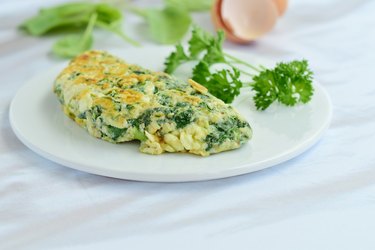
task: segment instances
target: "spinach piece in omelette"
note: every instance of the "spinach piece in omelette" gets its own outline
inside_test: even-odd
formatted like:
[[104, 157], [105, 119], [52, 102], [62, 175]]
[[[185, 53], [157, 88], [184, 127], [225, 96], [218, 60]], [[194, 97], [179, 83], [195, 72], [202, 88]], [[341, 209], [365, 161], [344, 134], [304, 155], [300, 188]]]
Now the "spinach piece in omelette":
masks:
[[112, 139], [113, 141], [117, 141], [118, 138], [122, 136], [122, 135], [126, 133], [127, 129], [128, 128], [119, 128], [114, 126], [108, 125], [107, 124], [107, 129], [109, 134], [108, 134]]
[[189, 109], [185, 110], [176, 114], [173, 118], [174, 122], [176, 123], [176, 127], [177, 129], [182, 128], [186, 126], [192, 122], [193, 121], [194, 113], [192, 109]]
[[[194, 111], [190, 108], [186, 109], [187, 110], [180, 111], [180, 107], [173, 108], [163, 107], [157, 107], [159, 108], [149, 109], [144, 112], [136, 119], [130, 120], [131, 125], [137, 128], [140, 128], [142, 124], [145, 127], [149, 126], [154, 119], [157, 121], [161, 119], [165, 121], [165, 118], [172, 121], [176, 124], [176, 128], [182, 128], [191, 123], [194, 119], [193, 120], [194, 115]], [[162, 114], [164, 115], [159, 115], [159, 113]]]
[[96, 105], [94, 106], [90, 109], [90, 110], [93, 121], [95, 122], [96, 119], [101, 116], [101, 115], [103, 111], [102, 107], [100, 105]]
[[207, 146], [206, 150], [211, 150], [214, 146], [218, 146], [220, 145], [227, 140], [234, 140], [237, 138], [235, 137], [240, 137], [238, 129], [248, 127], [249, 129], [249, 126], [247, 122], [242, 121], [236, 117], [231, 117], [221, 123], [213, 124], [214, 128], [214, 131], [207, 135], [205, 139]]

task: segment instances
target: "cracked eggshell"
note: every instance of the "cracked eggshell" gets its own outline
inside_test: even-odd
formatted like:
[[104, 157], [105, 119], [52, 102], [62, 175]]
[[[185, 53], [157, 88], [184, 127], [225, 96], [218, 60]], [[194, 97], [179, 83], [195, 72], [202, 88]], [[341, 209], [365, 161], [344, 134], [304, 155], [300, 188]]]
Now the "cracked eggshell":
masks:
[[248, 43], [254, 40], [268, 32], [273, 28], [279, 15], [279, 10], [274, 1], [277, 0], [216, 0], [213, 5], [212, 10], [212, 19], [216, 28], [219, 29], [223, 29], [228, 39], [237, 43]]
[[279, 16], [282, 16], [285, 12], [287, 8], [288, 4], [288, 0], [271, 0], [275, 3], [278, 10]]

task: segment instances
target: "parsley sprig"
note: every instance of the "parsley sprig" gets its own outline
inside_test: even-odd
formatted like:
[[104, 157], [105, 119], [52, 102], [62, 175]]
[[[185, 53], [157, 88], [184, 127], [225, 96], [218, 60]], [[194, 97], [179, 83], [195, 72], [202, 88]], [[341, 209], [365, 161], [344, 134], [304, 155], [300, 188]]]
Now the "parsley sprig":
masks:
[[255, 104], [258, 109], [264, 110], [270, 106], [276, 100], [288, 106], [293, 106], [299, 103], [305, 103], [309, 102], [313, 94], [312, 77], [312, 72], [308, 67], [308, 63], [306, 60], [296, 61], [297, 60], [286, 63], [278, 63], [274, 69], [265, 69], [257, 75], [253, 77], [253, 82], [251, 86], [256, 93], [254, 97]]
[[[305, 60], [278, 63], [273, 69], [268, 69], [261, 65], [256, 66], [242, 60], [224, 52], [222, 46], [224, 39], [224, 34], [221, 30], [214, 36], [195, 26], [192, 31], [192, 35], [188, 43], [188, 54], [181, 44], [177, 44], [174, 51], [166, 58], [164, 72], [172, 74], [181, 65], [190, 61], [196, 61], [198, 62], [192, 71], [192, 79], [206, 87], [211, 94], [227, 103], [233, 102], [234, 98], [240, 94], [241, 87], [250, 86], [255, 93], [253, 97], [256, 108], [260, 110], [266, 110], [273, 102], [277, 101], [288, 106], [293, 106], [299, 103], [305, 103], [309, 102], [313, 94], [312, 77], [313, 73], [308, 66], [308, 62]], [[246, 83], [240, 80], [241, 73], [252, 77], [252, 82]], [[211, 70], [215, 64], [224, 64], [229, 67], [219, 70]], [[249, 69], [245, 71], [236, 67], [238, 63]]]

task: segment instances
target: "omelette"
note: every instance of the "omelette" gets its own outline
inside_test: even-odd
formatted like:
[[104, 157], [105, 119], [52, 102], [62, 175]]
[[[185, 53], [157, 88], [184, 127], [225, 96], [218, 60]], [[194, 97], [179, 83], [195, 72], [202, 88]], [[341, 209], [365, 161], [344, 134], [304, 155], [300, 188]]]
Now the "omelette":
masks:
[[136, 140], [140, 141], [140, 152], [157, 155], [166, 152], [185, 152], [204, 156], [238, 148], [249, 140], [253, 134], [248, 122], [231, 106], [210, 94], [205, 87], [192, 80], [185, 82], [163, 72], [154, 72], [136, 65], [128, 64], [121, 59], [106, 52], [93, 50], [84, 53], [74, 58], [55, 80], [53, 89], [62, 106], [64, 113], [85, 129], [93, 136], [114, 143], [119, 143]]

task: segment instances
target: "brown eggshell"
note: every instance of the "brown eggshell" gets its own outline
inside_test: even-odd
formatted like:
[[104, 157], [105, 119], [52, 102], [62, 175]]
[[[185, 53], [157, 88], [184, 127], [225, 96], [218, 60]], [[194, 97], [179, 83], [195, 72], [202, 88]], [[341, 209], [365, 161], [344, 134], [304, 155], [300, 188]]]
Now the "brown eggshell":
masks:
[[214, 4], [212, 10], [213, 21], [216, 27], [224, 30], [227, 36], [231, 41], [239, 43], [247, 43], [254, 40], [271, 30], [275, 24], [278, 17], [278, 9], [273, 1], [274, 0], [217, 0]]
[[287, 8], [288, 4], [288, 0], [272, 0], [276, 5], [278, 10], [279, 16], [282, 16], [285, 12]]
[[228, 38], [231, 41], [236, 43], [245, 44], [250, 42], [252, 41], [245, 40], [237, 37], [232, 34], [230, 30], [226, 27], [221, 18], [221, 6], [222, 0], [216, 0], [214, 3], [212, 8], [211, 9], [211, 15], [213, 23], [216, 29], [220, 29], [224, 31], [227, 39]]

